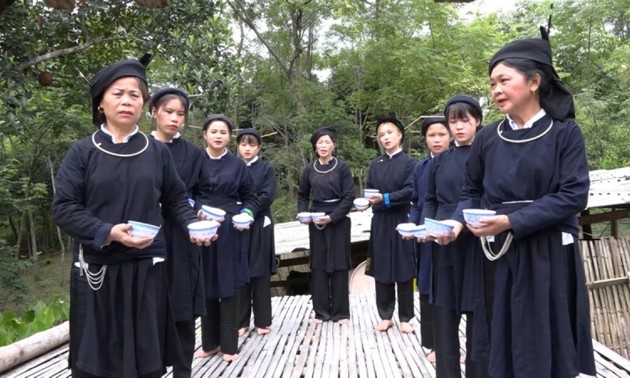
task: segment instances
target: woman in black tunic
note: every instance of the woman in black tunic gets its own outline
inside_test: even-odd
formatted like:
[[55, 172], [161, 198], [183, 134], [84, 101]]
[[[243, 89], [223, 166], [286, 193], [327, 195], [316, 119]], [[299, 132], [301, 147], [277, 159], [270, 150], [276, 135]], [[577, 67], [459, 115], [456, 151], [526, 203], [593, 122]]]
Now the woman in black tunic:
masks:
[[210, 178], [211, 192], [207, 204], [226, 211], [225, 218], [218, 230], [219, 239], [203, 252], [202, 258], [205, 283], [207, 316], [202, 317], [202, 349], [194, 355], [198, 358], [204, 358], [214, 355], [221, 349], [224, 361], [233, 361], [237, 358], [239, 317], [238, 308], [238, 290], [249, 282], [248, 248], [243, 242], [243, 233], [232, 224], [232, 216], [242, 213], [248, 214], [253, 221], [257, 206], [257, 202], [253, 179], [244, 162], [228, 150], [233, 127], [230, 119], [222, 114], [214, 114], [206, 118], [203, 123], [203, 136], [207, 143], [205, 164]]
[[136, 124], [141, 115], [143, 104], [148, 97], [144, 66], [137, 60], [118, 62], [96, 73], [91, 86], [94, 123], [100, 127], [98, 131], [76, 143], [66, 155], [55, 179], [57, 189], [53, 205], [53, 220], [73, 237], [73, 267], [71, 271], [70, 362], [73, 377], [160, 377], [165, 367], [181, 356], [169, 303], [166, 271], [163, 262], [167, 255], [163, 230], [154, 238], [131, 237], [128, 219], [158, 225], [162, 224], [162, 209], [171, 213], [173, 221], [183, 229], [197, 218], [188, 203], [184, 186], [178, 176], [170, 153], [164, 145], [140, 132]]
[[[434, 158], [449, 148], [451, 134], [443, 115], [435, 115], [426, 118], [421, 127], [421, 132], [425, 140], [429, 153], [428, 157], [418, 162], [414, 171], [414, 182], [411, 207], [408, 221], [415, 224], [423, 224], [422, 212], [425, 199], [429, 169]], [[429, 362], [435, 363], [433, 319], [433, 306], [430, 302], [432, 267], [432, 244], [428, 243], [417, 244], [418, 260], [418, 275], [417, 279], [420, 302], [420, 326], [422, 346], [430, 350], [427, 356]]]
[[337, 137], [335, 127], [321, 127], [311, 136], [311, 143], [317, 158], [303, 168], [298, 194], [298, 212], [325, 212], [325, 216], [309, 224], [311, 291], [315, 315], [314, 322], [319, 323], [330, 320], [343, 324], [347, 323], [350, 316], [348, 290], [348, 272], [350, 268], [351, 221], [347, 216], [354, 199], [354, 186], [351, 173], [347, 164], [334, 156], [337, 145]]
[[276, 274], [276, 266], [274, 236], [274, 226], [270, 207], [275, 199], [276, 191], [276, 180], [274, 168], [268, 163], [260, 159], [258, 155], [262, 146], [262, 139], [260, 133], [252, 128], [240, 129], [237, 138], [237, 147], [240, 156], [246, 164], [252, 176], [258, 201], [257, 211], [250, 231], [244, 234], [244, 242], [248, 252], [250, 283], [243, 286], [239, 295], [240, 299], [239, 310], [240, 314], [239, 327], [239, 335], [244, 334], [248, 328], [253, 307], [254, 319], [254, 324], [259, 335], [268, 334], [272, 320], [271, 293], [270, 283], [271, 275]]
[[401, 122], [394, 118], [382, 118], [377, 123], [376, 130], [379, 143], [386, 152], [372, 161], [369, 168], [367, 187], [381, 191], [369, 198], [373, 211], [368, 252], [370, 263], [366, 273], [375, 279], [376, 298], [378, 313], [382, 320], [375, 328], [379, 331], [386, 331], [394, 325], [392, 320], [396, 299], [395, 289], [398, 294], [398, 310], [401, 332], [410, 333], [415, 332], [409, 323], [414, 316], [412, 279], [416, 276], [415, 241], [402, 239], [395, 230], [398, 224], [407, 222], [413, 189], [413, 174], [416, 162], [412, 157], [402, 151], [401, 145], [404, 139], [404, 128]]
[[[163, 228], [166, 239], [167, 255], [167, 273], [170, 290], [171, 304], [185, 363], [173, 365], [173, 376], [177, 377], [191, 377], [191, 367], [195, 344], [195, 318], [206, 314], [204, 283], [201, 267], [201, 248], [190, 243], [186, 232], [176, 223], [172, 212], [164, 211], [164, 221]], [[180, 89], [168, 87], [156, 91], [151, 98], [149, 108], [157, 130], [152, 132], [152, 136], [166, 145], [172, 154], [178, 175], [185, 184], [187, 197], [195, 203], [203, 203], [209, 192], [209, 180], [204, 164], [205, 157], [202, 150], [195, 144], [183, 139], [179, 131], [184, 124], [188, 113], [189, 101], [187, 93]]]
[[[582, 373], [595, 376], [587, 292], [579, 247], [577, 214], [587, 206], [589, 175], [582, 133], [575, 122], [572, 96], [553, 69], [549, 42], [545, 38], [514, 41], [501, 49], [492, 59], [489, 67], [491, 94], [494, 102], [507, 117], [488, 126], [478, 133], [469, 156], [461, 201], [455, 214], [455, 229], [450, 238], [456, 237], [463, 228], [462, 208], [488, 208], [497, 210], [498, 215], [485, 220], [480, 228], [467, 228], [481, 238], [485, 253], [496, 262], [493, 289], [486, 297], [492, 298], [490, 357], [490, 376], [497, 377], [573, 378]], [[449, 238], [443, 238], [440, 242], [449, 242]]]
[[[434, 314], [434, 328], [436, 360], [436, 378], [461, 377], [460, 357], [459, 326], [462, 314], [466, 314], [466, 342], [467, 346], [466, 365], [466, 377], [487, 377], [487, 365], [482, 361], [473, 361], [472, 349], [475, 306], [477, 302], [476, 298], [479, 285], [476, 281], [481, 281], [482, 254], [480, 248], [476, 248], [476, 238], [469, 231], [459, 236], [456, 242], [443, 247], [431, 241], [433, 262], [431, 296]], [[465, 165], [472, 146], [476, 131], [482, 121], [482, 109], [473, 97], [458, 94], [447, 101], [444, 112], [455, 145], [435, 158], [430, 167], [427, 179], [426, 194], [421, 219], [428, 218], [439, 220], [449, 219], [457, 207], [463, 184]]]

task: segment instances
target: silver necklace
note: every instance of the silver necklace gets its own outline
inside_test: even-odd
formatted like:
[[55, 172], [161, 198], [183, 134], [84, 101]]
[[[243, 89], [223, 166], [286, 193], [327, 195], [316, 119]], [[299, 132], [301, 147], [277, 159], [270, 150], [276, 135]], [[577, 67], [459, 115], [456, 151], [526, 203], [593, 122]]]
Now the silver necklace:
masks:
[[139, 133], [143, 136], [144, 136], [146, 143], [144, 147], [139, 151], [135, 153], [127, 154], [120, 154], [109, 151], [108, 151], [102, 147], [101, 148], [101, 143], [97, 143], [95, 139], [95, 136], [98, 131], [92, 134], [92, 142], [97, 149], [105, 153], [113, 156], [125, 158], [130, 157], [136, 156], [142, 154], [148, 147], [150, 142], [149, 141], [148, 137], [143, 132], [139, 131]]
[[547, 129], [542, 133], [534, 137], [526, 139], [520, 140], [515, 140], [507, 138], [502, 135], [503, 131], [502, 132], [501, 128], [504, 122], [504, 120], [503, 120], [498, 124], [497, 129], [497, 133], [500, 138], [505, 141], [511, 143], [517, 143], [515, 144], [525, 143], [536, 140], [542, 137], [548, 133], [551, 129], [554, 123], [552, 119]]
[[315, 171], [321, 174], [329, 173], [330, 172], [335, 169], [338, 163], [338, 160], [334, 157], [333, 156], [334, 162], [335, 160], [333, 167], [328, 170], [324, 171], [318, 170], [316, 166], [316, 165], [319, 160], [320, 159], [316, 159], [313, 164], [313, 167]]

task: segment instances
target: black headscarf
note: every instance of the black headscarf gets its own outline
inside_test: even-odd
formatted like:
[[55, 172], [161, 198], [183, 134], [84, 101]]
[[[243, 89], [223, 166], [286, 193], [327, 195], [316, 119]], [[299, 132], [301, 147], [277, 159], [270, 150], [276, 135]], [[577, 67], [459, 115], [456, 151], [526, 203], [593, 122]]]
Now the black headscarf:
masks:
[[188, 111], [190, 104], [188, 94], [183, 90], [178, 88], [172, 87], [166, 87], [160, 89], [153, 94], [150, 100], [149, 109], [153, 108], [159, 100], [161, 98], [166, 95], [171, 94], [177, 95], [181, 97], [184, 101], [183, 105], [186, 111]]
[[444, 109], [444, 115], [446, 118], [447, 114], [448, 108], [452, 105], [456, 103], [464, 103], [470, 105], [474, 109], [476, 114], [470, 114], [479, 117], [480, 124], [483, 119], [483, 112], [481, 107], [478, 101], [474, 97], [467, 95], [459, 94], [450, 98], [446, 103]]
[[147, 84], [145, 66], [139, 60], [121, 60], [99, 71], [92, 80], [90, 91], [92, 102], [92, 107], [93, 123], [98, 126], [103, 122], [102, 116], [98, 109], [103, 96], [104, 91], [115, 81], [124, 77], [137, 77]]
[[260, 132], [253, 128], [246, 128], [244, 129], [240, 129], [237, 135], [237, 143], [240, 143], [240, 140], [246, 135], [251, 135], [255, 137], [258, 142], [258, 144], [262, 144], [262, 138]]
[[433, 115], [426, 117], [421, 126], [421, 132], [424, 138], [425, 137], [430, 126], [434, 124], [443, 124], [447, 129], [448, 131], [448, 125], [446, 124], [446, 120], [444, 116], [440, 114], [435, 114], [437, 115]]
[[204, 132], [206, 131], [210, 123], [217, 120], [225, 122], [227, 124], [230, 134], [232, 133], [233, 127], [232, 121], [226, 116], [223, 114], [213, 114], [209, 116], [203, 121], [203, 126], [202, 128]]
[[552, 118], [557, 120], [574, 119], [575, 115], [574, 104], [572, 95], [564, 83], [559, 77], [552, 64], [552, 53], [550, 43], [546, 38], [548, 35], [542, 28], [541, 32], [544, 39], [527, 39], [514, 41], [501, 48], [492, 58], [489, 65], [489, 73], [491, 73], [495, 66], [500, 62], [506, 59], [517, 58], [530, 60], [549, 67], [554, 77], [548, 78], [550, 81], [549, 91], [545, 96], [542, 102], [545, 110]]
[[391, 123], [395, 125], [399, 130], [400, 131], [402, 136], [401, 139], [401, 145], [404, 141], [405, 133], [404, 127], [401, 121], [394, 117], [382, 117], [377, 120], [376, 125], [376, 131], [378, 136], [378, 129], [381, 124], [386, 123]]
[[337, 141], [337, 135], [336, 128], [333, 126], [326, 126], [316, 130], [313, 134], [310, 139], [310, 141], [314, 150], [315, 150], [317, 141], [323, 136], [328, 135], [335, 144]]

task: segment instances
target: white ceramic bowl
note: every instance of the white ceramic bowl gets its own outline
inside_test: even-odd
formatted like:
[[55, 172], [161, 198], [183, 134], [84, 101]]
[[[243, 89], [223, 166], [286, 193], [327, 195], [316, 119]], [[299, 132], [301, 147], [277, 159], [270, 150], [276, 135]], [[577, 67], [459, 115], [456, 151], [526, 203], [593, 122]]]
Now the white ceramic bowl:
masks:
[[381, 192], [377, 189], [373, 189], [365, 188], [363, 191], [364, 197], [367, 198], [368, 198], [376, 194], [380, 193]]
[[301, 222], [309, 222], [311, 219], [311, 213], [309, 212], [302, 212], [298, 213], [296, 218]]
[[368, 199], [366, 198], [357, 198], [353, 201], [354, 207], [357, 209], [355, 210], [361, 211], [366, 210], [370, 205], [370, 203]]
[[212, 220], [203, 220], [192, 223], [188, 225], [189, 234], [193, 237], [199, 239], [208, 239], [215, 235], [219, 227], [219, 222]]
[[136, 221], [129, 220], [127, 223], [133, 227], [128, 231], [132, 236], [142, 238], [154, 238], [158, 234], [160, 227], [154, 225]]
[[426, 227], [427, 234], [432, 236], [437, 237], [442, 235], [451, 233], [454, 227], [451, 225], [429, 218], [425, 218], [424, 223]]
[[314, 221], [318, 221], [318, 220], [326, 215], [325, 212], [315, 212], [311, 213], [311, 220]]
[[243, 213], [235, 215], [232, 219], [232, 222], [235, 227], [243, 229], [248, 229], [252, 221], [251, 217], [248, 214], [244, 213]]
[[205, 205], [202, 205], [202, 210], [205, 215], [211, 219], [209, 220], [223, 221], [225, 218], [226, 212], [222, 209], [209, 206]]
[[463, 213], [465, 221], [472, 227], [480, 227], [481, 225], [480, 220], [484, 218], [491, 217], [496, 215], [496, 211], [492, 210], [478, 209], [463, 209]]
[[417, 226], [413, 223], [402, 223], [397, 225], [396, 229], [402, 237], [403, 236], [413, 236], [413, 232], [416, 227]]
[[426, 236], [427, 234], [426, 226], [424, 225], [418, 225], [412, 230], [413, 236], [417, 238]]

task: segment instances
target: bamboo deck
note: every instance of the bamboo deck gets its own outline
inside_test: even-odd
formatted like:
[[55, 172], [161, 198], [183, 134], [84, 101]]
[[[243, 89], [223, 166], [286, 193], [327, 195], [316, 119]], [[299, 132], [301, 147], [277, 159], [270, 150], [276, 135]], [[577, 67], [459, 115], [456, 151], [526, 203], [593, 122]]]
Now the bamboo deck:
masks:
[[[258, 336], [253, 329], [239, 339], [240, 349], [239, 359], [230, 365], [217, 356], [207, 359], [198, 359], [193, 362], [193, 376], [198, 377], [252, 377], [261, 378], [284, 377], [294, 378], [329, 377], [435, 377], [435, 367], [428, 362], [420, 343], [419, 325], [416, 319], [411, 323], [416, 330], [416, 334], [404, 335], [394, 328], [385, 333], [375, 332], [373, 327], [378, 322], [373, 293], [351, 294], [351, 322], [344, 326], [329, 322], [319, 325], [311, 324], [312, 306], [309, 296], [286, 296], [273, 298], [273, 321], [272, 332], [265, 336]], [[68, 345], [65, 345], [4, 374], [6, 378], [46, 377], [71, 377], [67, 365]], [[595, 355], [598, 372], [597, 377], [630, 377], [630, 362], [599, 343], [595, 342]], [[417, 314], [419, 303], [416, 295], [415, 304]], [[459, 332], [463, 339], [463, 321]], [[197, 348], [201, 342], [198, 329]], [[166, 377], [173, 377], [169, 370]]]

